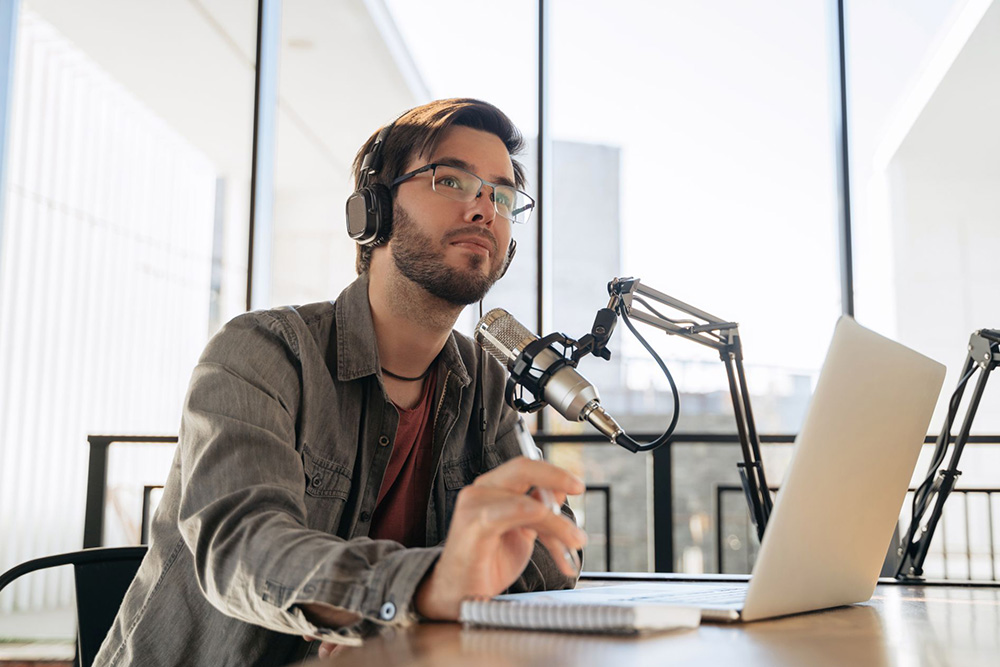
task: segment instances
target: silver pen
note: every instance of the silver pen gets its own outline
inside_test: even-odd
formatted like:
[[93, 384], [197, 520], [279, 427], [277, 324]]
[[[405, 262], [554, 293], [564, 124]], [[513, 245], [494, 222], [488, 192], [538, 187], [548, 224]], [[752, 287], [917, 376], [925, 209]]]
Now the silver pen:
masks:
[[[544, 460], [522, 419], [518, 418], [515, 429], [522, 455], [531, 460]], [[562, 511], [551, 490], [547, 489], [541, 489], [536, 487], [535, 491], [538, 495], [539, 500], [548, 507], [556, 515], [562, 515]], [[562, 557], [573, 567], [578, 575], [582, 566], [576, 551], [564, 545]]]

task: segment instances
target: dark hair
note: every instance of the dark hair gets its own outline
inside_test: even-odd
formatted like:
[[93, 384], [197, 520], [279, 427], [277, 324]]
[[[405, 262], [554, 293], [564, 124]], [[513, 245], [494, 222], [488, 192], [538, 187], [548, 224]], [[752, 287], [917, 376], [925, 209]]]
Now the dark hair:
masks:
[[[495, 135], [503, 141], [512, 160], [516, 187], [523, 189], [526, 181], [524, 166], [512, 157], [524, 150], [524, 141], [520, 132], [506, 115], [496, 107], [486, 102], [468, 98], [456, 98], [435, 101], [409, 110], [396, 119], [380, 150], [381, 168], [371, 179], [371, 183], [381, 183], [389, 187], [393, 180], [401, 175], [413, 156], [432, 153], [445, 132], [453, 126], [467, 127], [488, 132]], [[357, 153], [352, 166], [354, 182], [357, 189], [361, 163], [370, 150], [380, 130], [376, 130]], [[367, 271], [371, 262], [372, 247], [358, 244], [355, 269], [359, 275]]]

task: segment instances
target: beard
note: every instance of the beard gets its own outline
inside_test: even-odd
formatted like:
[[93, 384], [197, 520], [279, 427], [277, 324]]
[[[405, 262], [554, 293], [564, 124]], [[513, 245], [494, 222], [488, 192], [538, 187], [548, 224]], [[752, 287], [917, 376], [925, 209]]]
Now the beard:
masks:
[[451, 304], [465, 306], [481, 300], [500, 276], [505, 258], [498, 255], [495, 238], [488, 231], [480, 234], [491, 242], [493, 249], [491, 256], [494, 264], [486, 274], [482, 270], [482, 265], [490, 259], [479, 255], [470, 255], [467, 259], [467, 268], [455, 268], [445, 263], [445, 249], [450, 238], [469, 235], [470, 229], [457, 229], [444, 235], [441, 240], [440, 247], [436, 247], [430, 236], [424, 234], [400, 206], [394, 204], [391, 243], [394, 262], [401, 274], [433, 295]]

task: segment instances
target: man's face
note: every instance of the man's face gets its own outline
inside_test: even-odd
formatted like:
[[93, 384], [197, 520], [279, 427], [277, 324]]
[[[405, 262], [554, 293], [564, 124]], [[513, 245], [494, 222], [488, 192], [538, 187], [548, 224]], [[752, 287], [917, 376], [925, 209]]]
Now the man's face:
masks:
[[[470, 202], [454, 201], [434, 192], [431, 187], [432, 172], [428, 171], [400, 184], [394, 199], [392, 236], [387, 246], [399, 272], [439, 298], [458, 305], [466, 305], [481, 299], [501, 274], [511, 236], [510, 221], [495, 213], [489, 186], [484, 186], [480, 197]], [[447, 131], [431, 155], [414, 158], [403, 172], [409, 172], [430, 163], [452, 164], [471, 172], [490, 182], [514, 184], [513, 167], [505, 145], [495, 134], [464, 127], [456, 127]]]

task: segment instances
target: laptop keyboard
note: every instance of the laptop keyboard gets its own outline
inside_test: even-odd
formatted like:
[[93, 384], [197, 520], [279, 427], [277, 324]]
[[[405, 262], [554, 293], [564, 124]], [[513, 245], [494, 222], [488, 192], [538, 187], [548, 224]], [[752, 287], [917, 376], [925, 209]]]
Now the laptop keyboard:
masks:
[[638, 595], [628, 600], [634, 602], [640, 602], [701, 605], [729, 605], [740, 604], [744, 601], [747, 589], [743, 587], [737, 588], [724, 588], [708, 590], [700, 590], [690, 591], [680, 590], [650, 595]]

